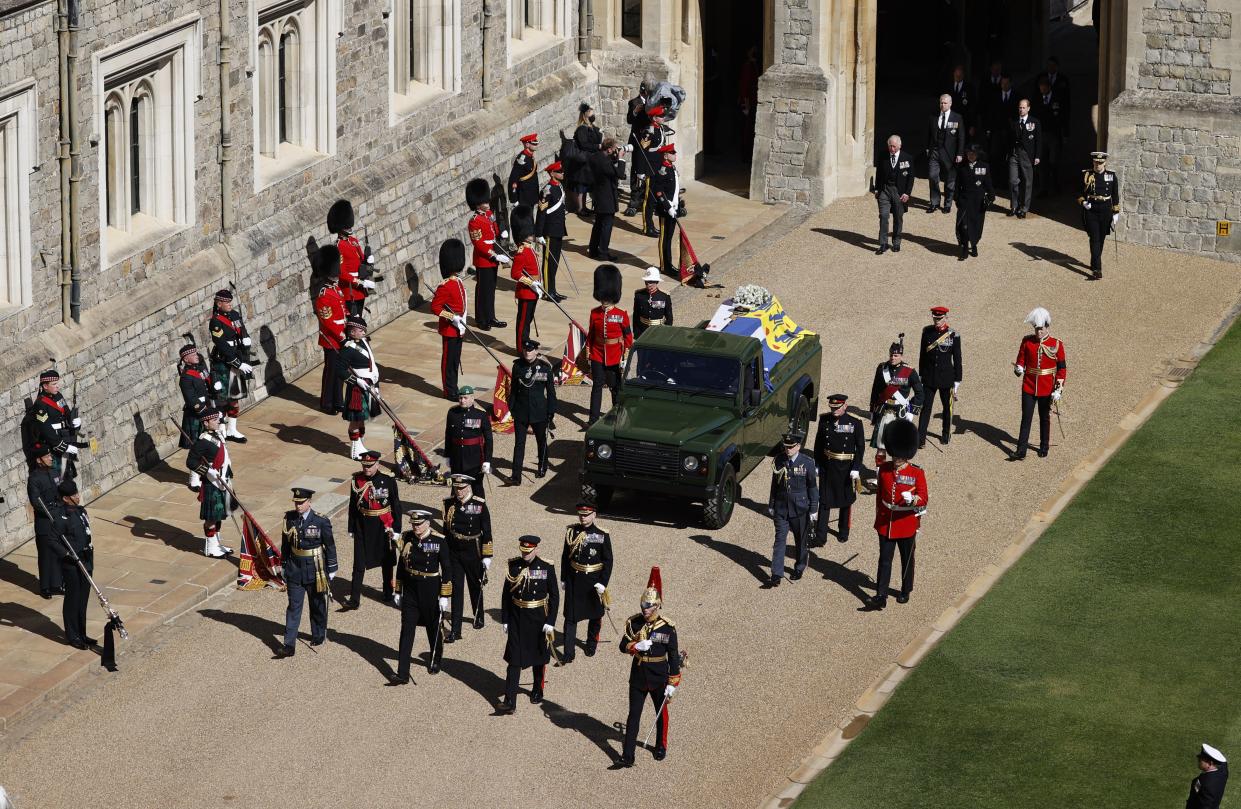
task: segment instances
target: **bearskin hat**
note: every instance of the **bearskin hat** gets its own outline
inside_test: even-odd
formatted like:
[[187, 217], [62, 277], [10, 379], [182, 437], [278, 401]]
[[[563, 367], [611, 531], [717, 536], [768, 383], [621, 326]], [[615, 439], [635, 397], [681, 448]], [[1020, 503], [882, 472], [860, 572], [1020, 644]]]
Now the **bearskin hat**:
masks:
[[527, 205], [517, 205], [510, 211], [510, 226], [513, 239], [515, 243], [520, 244], [534, 234], [534, 217], [533, 210]]
[[614, 264], [601, 264], [595, 269], [594, 278], [593, 298], [600, 303], [617, 304], [621, 299], [622, 279], [620, 271]]
[[918, 429], [913, 423], [903, 419], [897, 419], [890, 422], [883, 428], [882, 441], [885, 450], [888, 456], [893, 458], [912, 459], [916, 454], [919, 440], [918, 435]]
[[467, 204], [471, 210], [475, 209], [480, 205], [490, 200], [491, 194], [491, 188], [488, 182], [482, 178], [475, 178], [468, 181], [465, 190]]
[[339, 279], [341, 259], [340, 252], [336, 245], [324, 244], [319, 249], [315, 255], [314, 266], [314, 274], [325, 279]]
[[449, 278], [463, 270], [465, 265], [465, 248], [462, 240], [451, 238], [444, 241], [440, 246], [438, 259], [441, 277], [445, 279]]
[[330, 233], [338, 234], [343, 230], [352, 229], [355, 223], [355, 215], [351, 203], [347, 200], [342, 199], [335, 202], [330, 208], [327, 215], [327, 228]]

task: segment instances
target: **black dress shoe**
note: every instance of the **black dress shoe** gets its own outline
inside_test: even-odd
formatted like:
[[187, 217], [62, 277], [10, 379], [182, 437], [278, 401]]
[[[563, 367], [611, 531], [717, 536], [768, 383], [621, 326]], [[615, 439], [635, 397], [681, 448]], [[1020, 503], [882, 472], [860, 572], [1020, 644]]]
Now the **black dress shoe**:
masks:
[[490, 324], [481, 324], [477, 323], [472, 327], [476, 330], [481, 331], [490, 331], [491, 327]]
[[1048, 450], [1044, 449], [1040, 449], [1036, 451], [1037, 457], [1044, 458], [1048, 456]]
[[970, 250], [970, 256], [974, 257], [978, 257], [978, 250], [977, 245], [971, 245]]
[[657, 761], [661, 761], [665, 759], [667, 755], [667, 751], [665, 747], [657, 746], [653, 753], [653, 758]]
[[938, 210], [938, 206], [934, 205], [930, 205], [926, 210], [927, 214], [932, 214]]
[[1016, 218], [1022, 219], [1026, 218], [1026, 214], [1027, 212], [1023, 210], [1017, 212], [1016, 216], [1018, 217]]
[[899, 242], [894, 242], [891, 247], [892, 252], [900, 252], [901, 247]]
[[98, 646], [98, 640], [94, 638], [88, 637], [83, 637], [82, 640], [89, 646]]
[[559, 666], [565, 666], [571, 664], [575, 659], [575, 655], [565, 655], [554, 665]]
[[958, 262], [965, 261], [968, 257], [968, 250], [965, 248], [963, 248], [958, 256]]
[[49, 591], [41, 591], [40, 594], [43, 599], [50, 600], [54, 595]]
[[496, 708], [496, 715], [511, 715], [515, 713], [516, 709], [515, 704], [507, 702], [506, 700], [501, 700]]
[[597, 650], [597, 646], [594, 644], [587, 644], [584, 650], [584, 654], [588, 657], [592, 657], [596, 654]]
[[443, 636], [443, 643], [448, 644], [454, 643], [457, 639], [457, 635], [451, 631], [450, 631]]
[[493, 320], [490, 326], [497, 328], [504, 328], [508, 326], [507, 322], [499, 320]]
[[89, 645], [84, 640], [80, 639], [73, 639], [69, 641], [69, 645], [77, 649], [82, 650], [88, 649]]
[[480, 612], [475, 617], [473, 623], [473, 627], [476, 629], [482, 629], [485, 624], [485, 619], [484, 614]]
[[202, 486], [188, 485], [189, 490], [196, 493], [200, 491], [201, 487]]
[[849, 533], [842, 533], [837, 536], [838, 543], [847, 543], [849, 539]]
[[875, 254], [878, 255], [883, 255], [890, 248], [886, 245], [882, 245], [876, 249]]
[[355, 602], [350, 600], [343, 603], [338, 611], [341, 612], [346, 612], [356, 610], [360, 608], [360, 602]]
[[952, 208], [951, 203], [943, 207], [943, 213], [947, 214], [952, 212]]
[[1012, 454], [1009, 458], [1010, 461], [1021, 461], [1025, 460], [1026, 456], [1026, 451], [1020, 451]]
[[393, 603], [394, 599], [394, 594], [391, 592], [385, 592], [381, 598], [381, 602], [387, 604]]
[[655, 238], [659, 237], [659, 231], [656, 229], [644, 229], [644, 235], [648, 237]]
[[802, 578], [803, 572], [795, 569], [789, 576], [790, 581], [797, 581]]
[[883, 610], [886, 606], [886, 599], [882, 599], [875, 597], [867, 599], [858, 611], [867, 612]]
[[634, 766], [635, 761], [633, 757], [621, 755], [616, 758], [613, 767], [618, 768], [630, 768]]
[[899, 604], [904, 604], [908, 603], [909, 599], [909, 594], [897, 594], [895, 601]]
[[530, 702], [533, 704], [539, 704], [543, 702], [544, 696], [542, 691], [532, 691], [530, 697]]
[[309, 645], [313, 647], [323, 646], [325, 639], [312, 639]]
[[762, 589], [773, 589], [779, 586], [781, 582], [781, 577], [776, 577], [772, 576], [767, 582], [762, 585]]
[[409, 684], [411, 681], [410, 675], [400, 675], [399, 674], [390, 676], [388, 684], [390, 686], [396, 686]]
[[924, 449], [926, 445], [926, 439], [924, 438], [920, 438], [918, 444], [918, 449]]
[[278, 659], [292, 657], [295, 653], [295, 646], [281, 646], [275, 653], [275, 657]]
[[510, 478], [508, 482], [510, 486], [520, 486], [522, 483], [522, 477], [519, 475], [515, 475]]
[[598, 251], [592, 250], [587, 250], [586, 254], [588, 258], [595, 259], [599, 259], [600, 257]]
[[637, 214], [637, 208], [631, 206], [631, 207], [626, 208], [622, 215], [626, 217], [631, 217]]
[[1012, 217], [1016, 215], [1016, 211], [1010, 208], [1011, 209], [1007, 210], [1005, 215], [1008, 217]]
[[552, 296], [553, 299], [558, 302], [561, 302], [568, 299], [569, 296], [558, 293], [553, 293]]
[[434, 660], [428, 667], [428, 673], [432, 675], [437, 674], [440, 670], [440, 665], [438, 660]]
[[548, 466], [546, 462], [540, 464], [536, 470], [535, 477], [537, 479], [542, 479], [546, 477], [548, 470]]
[[941, 444], [946, 445], [950, 443], [950, 433], [944, 433], [941, 439]]

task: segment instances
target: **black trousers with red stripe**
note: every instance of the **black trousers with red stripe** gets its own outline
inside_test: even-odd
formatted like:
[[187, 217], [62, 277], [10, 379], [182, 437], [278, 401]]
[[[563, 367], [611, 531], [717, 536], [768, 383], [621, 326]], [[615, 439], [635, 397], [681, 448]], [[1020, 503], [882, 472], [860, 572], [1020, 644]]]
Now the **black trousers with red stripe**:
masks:
[[[515, 705], [522, 667], [510, 664], [506, 669], [505, 701], [510, 705]], [[532, 696], [543, 694], [545, 682], [546, 665], [532, 666], [533, 672], [533, 682], [531, 692]]]
[[442, 347], [441, 366], [442, 386], [446, 398], [455, 401], [458, 397], [458, 380], [463, 339], [462, 337], [450, 337], [442, 335]]
[[534, 319], [537, 300], [517, 299], [516, 338], [516, 347], [520, 352], [525, 341], [530, 338], [530, 332]]
[[669, 705], [665, 703], [663, 689], [649, 691], [631, 683], [629, 689], [629, 710], [626, 726], [622, 755], [626, 758], [634, 758], [636, 745], [644, 704], [648, 696], [656, 712], [663, 703], [663, 710], [656, 719], [656, 747], [667, 749], [669, 722]]

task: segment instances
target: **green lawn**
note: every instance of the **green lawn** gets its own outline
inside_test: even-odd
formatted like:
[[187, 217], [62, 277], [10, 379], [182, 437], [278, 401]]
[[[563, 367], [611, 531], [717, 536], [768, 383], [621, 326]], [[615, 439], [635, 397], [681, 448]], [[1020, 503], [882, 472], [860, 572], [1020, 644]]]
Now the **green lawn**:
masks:
[[[1196, 769], [1193, 754], [1204, 740], [1241, 761], [1241, 436], [1241, 326], [1235, 324], [1190, 377], [1087, 486], [1042, 537], [923, 662], [836, 763], [808, 787], [796, 807], [909, 808], [1181, 807]], [[1241, 806], [1241, 784], [1232, 784], [1224, 806]]]

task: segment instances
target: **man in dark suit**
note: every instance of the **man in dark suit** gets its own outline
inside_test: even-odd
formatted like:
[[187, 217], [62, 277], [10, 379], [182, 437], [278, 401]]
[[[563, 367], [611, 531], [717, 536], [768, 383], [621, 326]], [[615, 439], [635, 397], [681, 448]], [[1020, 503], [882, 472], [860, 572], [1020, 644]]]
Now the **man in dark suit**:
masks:
[[1041, 77], [1038, 82], [1040, 95], [1034, 99], [1031, 112], [1043, 127], [1043, 152], [1040, 156], [1041, 162], [1039, 181], [1041, 195], [1050, 192], [1059, 192], [1061, 187], [1059, 173], [1060, 159], [1069, 135], [1069, 122], [1067, 108], [1059, 97], [1053, 91], [1048, 77]]
[[963, 120], [971, 135], [978, 121], [980, 105], [976, 96], [975, 89], [971, 83], [966, 80], [964, 65], [958, 65], [954, 67], [951, 80], [944, 92], [950, 96], [952, 101], [952, 109], [961, 114]]
[[1031, 106], [1029, 100], [1022, 98], [1018, 105], [1017, 118], [1009, 127], [1011, 150], [1009, 161], [1010, 207], [1008, 215], [1024, 218], [1029, 209], [1033, 190], [1034, 168], [1039, 165], [1042, 145], [1042, 124], [1030, 114]]
[[[650, 123], [646, 108], [649, 92], [649, 83], [645, 80], [641, 82], [638, 95], [629, 100], [626, 116], [626, 122], [630, 127], [629, 144], [637, 145], [641, 138], [641, 133], [649, 127]], [[638, 165], [636, 160], [631, 162], [631, 169], [629, 175], [629, 201], [624, 216], [634, 216], [637, 212], [637, 201], [641, 195], [638, 190], [642, 186], [637, 179]]]
[[995, 89], [988, 86], [988, 93], [985, 97], [984, 120], [984, 131], [987, 138], [988, 156], [993, 166], [1001, 166], [1007, 163], [1011, 144], [1010, 131], [1012, 122], [1017, 118], [1018, 97], [1012, 87], [1011, 76], [1004, 75]]
[[944, 180], [943, 212], [950, 213], [955, 181], [955, 165], [963, 160], [963, 152], [965, 131], [963, 117], [952, 109], [952, 97], [945, 93], [939, 98], [939, 111], [929, 124], [927, 141], [928, 169], [930, 190], [928, 214], [940, 206], [940, 178]]
[[903, 228], [903, 215], [913, 189], [914, 175], [911, 155], [901, 149], [902, 139], [897, 135], [891, 135], [887, 141], [887, 155], [876, 162], [875, 193], [878, 203], [880, 223], [879, 244], [876, 254], [881, 255], [888, 250], [889, 215], [893, 218], [892, 242], [891, 249], [899, 253]]
[[611, 261], [615, 258], [609, 251], [613, 221], [618, 210], [618, 185], [625, 172], [624, 163], [620, 157], [622, 150], [614, 138], [609, 137], [604, 140], [600, 151], [589, 155], [587, 159], [594, 182], [591, 188], [591, 197], [595, 203], [595, 217], [587, 254], [594, 259]]

